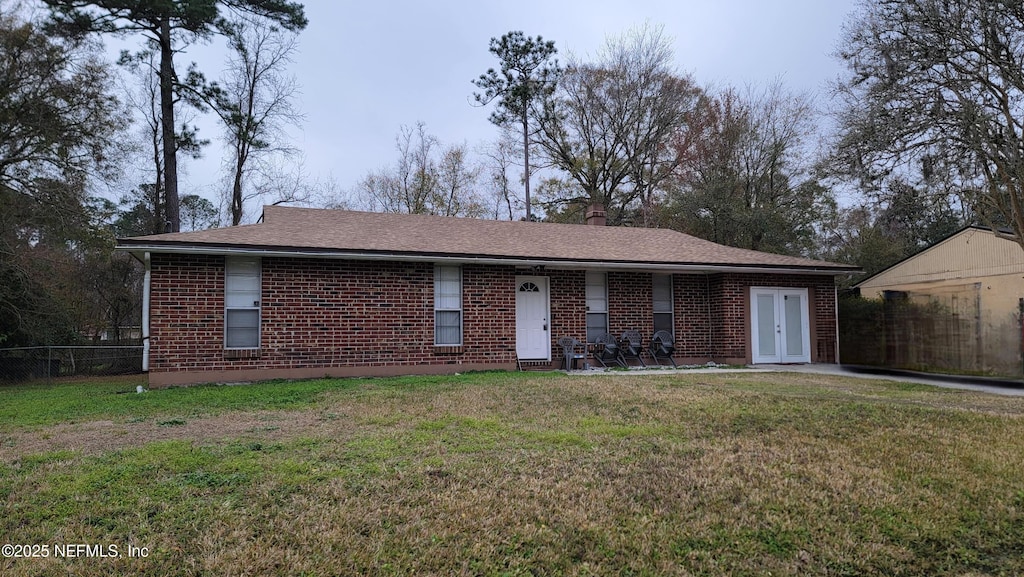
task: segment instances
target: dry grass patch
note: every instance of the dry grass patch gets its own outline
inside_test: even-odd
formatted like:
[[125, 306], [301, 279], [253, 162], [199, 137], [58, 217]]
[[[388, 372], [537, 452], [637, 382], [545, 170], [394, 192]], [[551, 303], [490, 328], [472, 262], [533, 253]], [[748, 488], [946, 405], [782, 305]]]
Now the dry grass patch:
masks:
[[[218, 414], [223, 429], [200, 437], [179, 427], [164, 427], [165, 441], [108, 448], [89, 454], [63, 449], [21, 454], [0, 467], [1, 533], [23, 543], [78, 542], [146, 546], [153, 552], [146, 559], [1, 559], [0, 574], [29, 575], [68, 569], [82, 575], [142, 574], [478, 575], [1011, 575], [1024, 573], [1024, 482], [1019, 468], [1024, 459], [1024, 401], [927, 387], [813, 375], [743, 374], [574, 377], [509, 374], [351, 382], [323, 392], [312, 405], [290, 410]], [[248, 425], [257, 414], [275, 427], [228, 426], [233, 414]], [[116, 427], [149, 426], [127, 418]]]

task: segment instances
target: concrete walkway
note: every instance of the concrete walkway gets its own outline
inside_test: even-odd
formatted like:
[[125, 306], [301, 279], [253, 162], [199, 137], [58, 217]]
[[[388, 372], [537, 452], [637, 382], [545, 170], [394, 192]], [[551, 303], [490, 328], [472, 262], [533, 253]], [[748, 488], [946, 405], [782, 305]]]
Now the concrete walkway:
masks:
[[[717, 367], [701, 367], [673, 369], [669, 368], [637, 369], [630, 368], [630, 374], [681, 374], [743, 372], [801, 372], [880, 380], [917, 383], [941, 387], [1010, 396], [1024, 397], [1024, 382], [980, 377], [944, 375], [936, 375], [906, 371], [893, 371], [872, 367], [858, 367], [816, 363], [811, 364], [777, 365], [754, 365], [743, 368]], [[592, 369], [573, 371], [569, 374], [617, 374], [616, 370]]]
[[[1024, 382], [1007, 379], [952, 375], [941, 375], [870, 367], [848, 366], [825, 364], [809, 364], [807, 365], [770, 365], [767, 370], [819, 373], [870, 379], [918, 383], [939, 387], [975, 391], [1010, 396], [1024, 396]], [[758, 365], [754, 370], [760, 370], [762, 366]]]

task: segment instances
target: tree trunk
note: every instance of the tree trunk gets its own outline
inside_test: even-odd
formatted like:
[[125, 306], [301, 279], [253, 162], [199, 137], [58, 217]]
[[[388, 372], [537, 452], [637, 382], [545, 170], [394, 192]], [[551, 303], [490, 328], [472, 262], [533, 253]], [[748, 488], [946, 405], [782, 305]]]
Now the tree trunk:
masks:
[[232, 189], [231, 210], [232, 227], [240, 224], [243, 212], [243, 198], [242, 183], [245, 159], [240, 150], [236, 156], [236, 163]]
[[155, 181], [150, 196], [150, 205], [152, 208], [152, 220], [147, 234], [160, 234], [166, 232], [165, 215], [163, 168], [161, 157], [160, 135], [158, 130], [153, 130], [151, 134], [152, 140], [152, 149], [155, 173]]
[[180, 213], [177, 177], [176, 152], [177, 148], [174, 115], [174, 92], [173, 88], [174, 76], [170, 21], [165, 16], [160, 23], [159, 39], [160, 47], [160, 97], [164, 168], [164, 180], [167, 232], [180, 232]]
[[243, 180], [245, 169], [252, 146], [253, 141], [257, 139], [257, 130], [254, 119], [255, 109], [255, 102], [260, 83], [260, 68], [258, 63], [262, 53], [258, 48], [252, 56], [256, 60], [246, 72], [244, 101], [240, 104], [239, 112], [242, 112], [241, 105], [245, 106], [244, 113], [238, 118], [234, 127], [235, 151], [235, 171], [232, 192], [231, 209], [232, 227], [240, 224], [244, 209]]
[[525, 192], [526, 218], [527, 222], [532, 221], [530, 194], [530, 175], [529, 152], [529, 143], [528, 124], [527, 109], [524, 104], [522, 117], [523, 131], [524, 155], [524, 170]]

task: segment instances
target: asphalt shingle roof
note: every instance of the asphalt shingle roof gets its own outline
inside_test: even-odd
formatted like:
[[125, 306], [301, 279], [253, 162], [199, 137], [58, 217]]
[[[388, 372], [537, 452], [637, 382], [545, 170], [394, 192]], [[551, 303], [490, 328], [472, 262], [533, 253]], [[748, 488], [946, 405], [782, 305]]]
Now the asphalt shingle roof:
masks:
[[326, 255], [350, 255], [411, 257], [484, 258], [515, 261], [570, 262], [591, 262], [652, 265], [795, 269], [842, 274], [858, 270], [853, 266], [729, 247], [672, 230], [491, 220], [268, 206], [262, 223], [192, 232], [174, 233], [120, 239], [119, 249], [158, 252], [162, 249], [216, 251], [259, 250], [273, 252], [322, 253]]

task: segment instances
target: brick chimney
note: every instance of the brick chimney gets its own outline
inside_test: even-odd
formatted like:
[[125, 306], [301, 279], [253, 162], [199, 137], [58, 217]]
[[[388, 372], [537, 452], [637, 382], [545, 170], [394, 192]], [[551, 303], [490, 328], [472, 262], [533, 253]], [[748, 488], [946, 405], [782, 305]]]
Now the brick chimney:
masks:
[[606, 212], [602, 203], [592, 203], [587, 207], [585, 215], [585, 223], [589, 225], [606, 226]]

